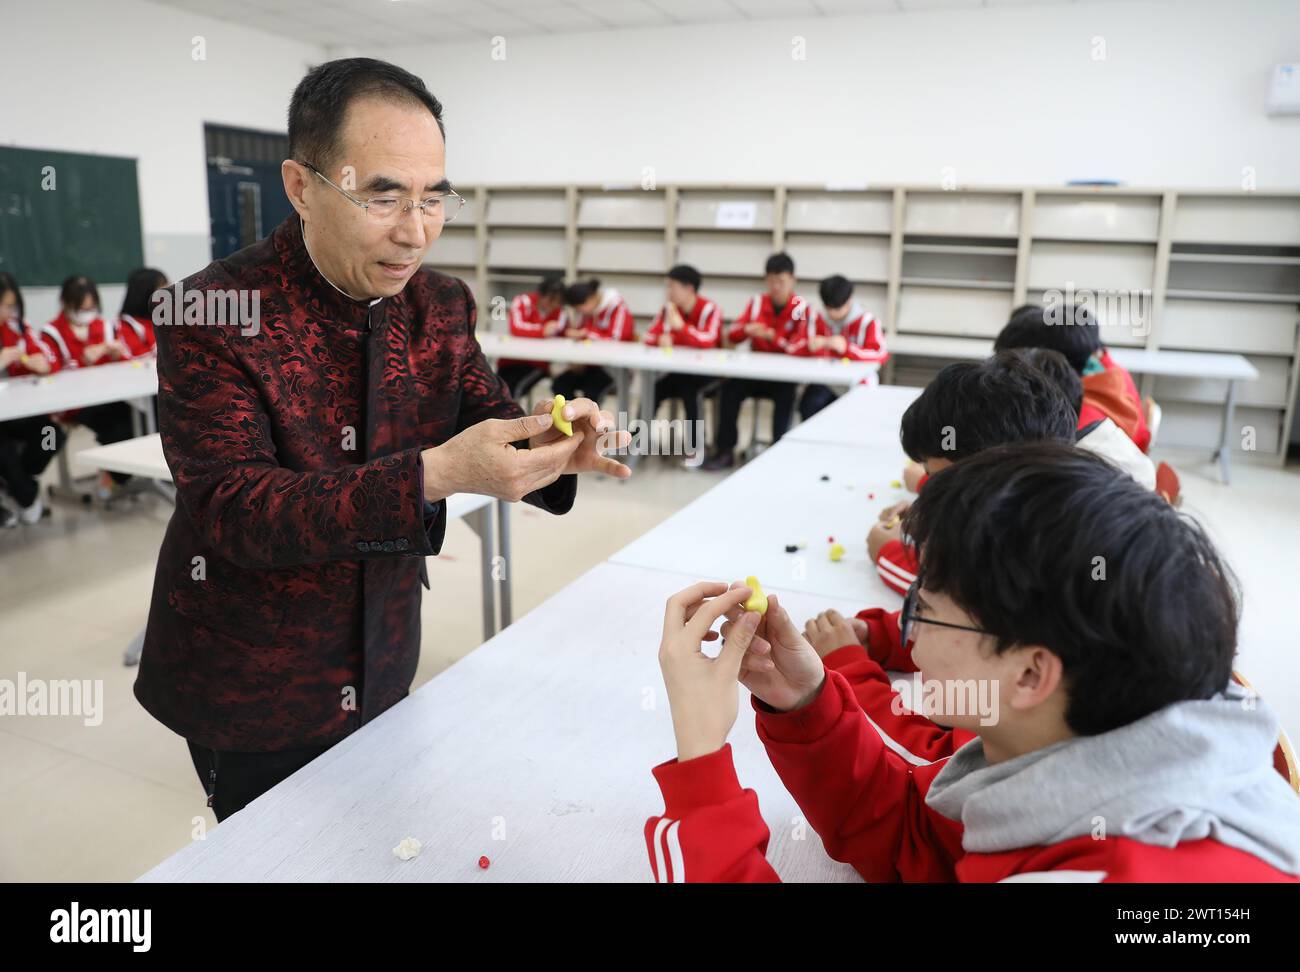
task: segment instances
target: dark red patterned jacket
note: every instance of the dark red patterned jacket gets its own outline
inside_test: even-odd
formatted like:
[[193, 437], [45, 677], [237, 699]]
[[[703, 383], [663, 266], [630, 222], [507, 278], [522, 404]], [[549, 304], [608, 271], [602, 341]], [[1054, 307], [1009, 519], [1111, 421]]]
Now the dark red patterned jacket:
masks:
[[[465, 283], [422, 267], [399, 295], [370, 304], [349, 300], [322, 278], [305, 251], [298, 215], [293, 214], [268, 238], [182, 281], [176, 319], [188, 291], [256, 290], [261, 304], [257, 331], [248, 323], [158, 326], [159, 422], [164, 452], [176, 484], [177, 504], [160, 551], [135, 695], [148, 711], [175, 732], [207, 748], [255, 752], [331, 745], [407, 695], [420, 652], [420, 579], [427, 585], [423, 557], [440, 551], [445, 528], [445, 503], [425, 504], [420, 452], [487, 418], [514, 418], [523, 413], [490, 368], [474, 336], [476, 306]], [[567, 512], [576, 494], [576, 477], [564, 476], [527, 500], [553, 513]]]

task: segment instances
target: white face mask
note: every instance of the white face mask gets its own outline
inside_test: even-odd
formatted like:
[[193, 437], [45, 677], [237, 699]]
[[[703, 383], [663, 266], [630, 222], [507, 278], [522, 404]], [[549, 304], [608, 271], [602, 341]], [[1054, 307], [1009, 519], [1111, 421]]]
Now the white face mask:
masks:
[[83, 327], [88, 326], [98, 317], [98, 312], [94, 310], [85, 310], [76, 312], [73, 316], [75, 323]]

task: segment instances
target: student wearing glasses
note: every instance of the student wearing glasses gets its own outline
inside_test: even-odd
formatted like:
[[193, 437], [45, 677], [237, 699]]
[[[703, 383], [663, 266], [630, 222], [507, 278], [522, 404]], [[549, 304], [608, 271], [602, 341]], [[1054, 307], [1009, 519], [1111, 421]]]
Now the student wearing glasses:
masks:
[[443, 545], [449, 495], [470, 491], [565, 514], [575, 502], [577, 474], [597, 471], [623, 479], [631, 473], [599, 448], [620, 448], [631, 436], [613, 433], [613, 417], [581, 398], [565, 406], [575, 434], [556, 430], [547, 405], [527, 417], [487, 361], [475, 337], [475, 301], [466, 283], [422, 265], [427, 251], [462, 205], [447, 178], [441, 105], [422, 80], [397, 66], [368, 58], [347, 58], [315, 66], [297, 85], [289, 107], [289, 154], [281, 174], [294, 211], [269, 237], [184, 279], [178, 291], [240, 297], [238, 320], [207, 319], [207, 305], [159, 308], [174, 325], [157, 327], [160, 434], [179, 499], [162, 542], [135, 694], [147, 711], [184, 738], [217, 819], [223, 819], [401, 700], [408, 693], [419, 655], [421, 586], [429, 586], [424, 561]]
[[[678, 755], [653, 769], [665, 806], [643, 829], [652, 871], [658, 882], [779, 881], [765, 856], [769, 835], [754, 791], [741, 788], [727, 740], [738, 713], [737, 679], [751, 692], [757, 732], [773, 767], [834, 860], [848, 863], [871, 882], [1297, 882], [1300, 878], [1300, 801], [1273, 763], [1280, 727], [1270, 707], [1232, 679], [1240, 599], [1231, 572], [1200, 527], [1105, 460], [1066, 443], [1034, 442], [996, 446], [959, 462], [932, 479], [905, 516], [905, 526], [921, 550], [921, 579], [905, 610], [914, 657], [928, 684], [985, 689], [990, 703], [984, 711], [962, 704], [969, 694], [936, 692], [933, 719], [974, 736], [947, 759], [916, 764], [894, 751], [863, 710], [844, 676], [827, 666], [771, 593], [765, 614], [743, 611], [749, 588], [701, 582], [668, 600], [660, 652]], [[700, 647], [722, 619], [722, 650], [711, 658]]]

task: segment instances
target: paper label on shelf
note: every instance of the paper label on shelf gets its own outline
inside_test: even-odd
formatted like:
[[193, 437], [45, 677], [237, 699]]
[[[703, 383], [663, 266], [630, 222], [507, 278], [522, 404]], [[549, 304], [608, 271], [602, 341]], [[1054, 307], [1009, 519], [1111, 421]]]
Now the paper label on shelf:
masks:
[[716, 227], [723, 228], [750, 229], [755, 226], [757, 218], [757, 204], [753, 202], [733, 202], [719, 202], [716, 215]]

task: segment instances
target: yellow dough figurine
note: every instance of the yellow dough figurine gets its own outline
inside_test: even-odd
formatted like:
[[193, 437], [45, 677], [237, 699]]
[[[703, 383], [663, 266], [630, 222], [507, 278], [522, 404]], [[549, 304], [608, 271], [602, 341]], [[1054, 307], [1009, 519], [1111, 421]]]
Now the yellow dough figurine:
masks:
[[551, 412], [554, 422], [556, 428], [567, 436], [573, 436], [573, 431], [571, 421], [563, 418], [563, 410], [566, 403], [564, 396], [557, 394], [555, 397], [553, 407]]
[[829, 559], [833, 562], [839, 562], [842, 558], [845, 551], [843, 546], [839, 543], [835, 543], [830, 547], [829, 554]]
[[765, 615], [768, 605], [768, 600], [766, 595], [763, 591], [757, 577], [752, 575], [747, 577], [746, 584], [752, 591], [751, 595], [744, 603], [744, 608], [746, 612], [753, 611]]

